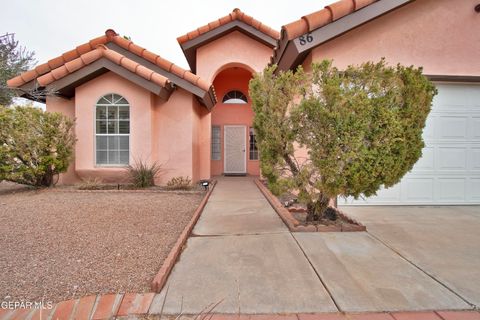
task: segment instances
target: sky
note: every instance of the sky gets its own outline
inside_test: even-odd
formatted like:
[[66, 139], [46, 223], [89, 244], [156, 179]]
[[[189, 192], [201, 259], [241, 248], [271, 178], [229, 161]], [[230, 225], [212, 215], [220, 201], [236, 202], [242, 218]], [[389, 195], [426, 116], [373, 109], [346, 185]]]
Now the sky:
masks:
[[0, 0], [1, 13], [0, 24], [0, 34], [15, 33], [17, 40], [30, 51], [34, 51], [37, 63], [43, 63], [96, 37], [103, 35], [106, 29], [113, 28], [118, 34], [128, 36], [137, 44], [167, 59], [184, 68], [189, 67], [175, 38], [228, 14], [235, 8], [239, 8], [244, 12], [275, 29], [280, 30], [281, 26], [298, 19], [302, 16], [321, 9], [336, 0], [237, 0], [208, 0], [194, 1], [179, 0], [173, 1], [155, 0], [76, 0]]

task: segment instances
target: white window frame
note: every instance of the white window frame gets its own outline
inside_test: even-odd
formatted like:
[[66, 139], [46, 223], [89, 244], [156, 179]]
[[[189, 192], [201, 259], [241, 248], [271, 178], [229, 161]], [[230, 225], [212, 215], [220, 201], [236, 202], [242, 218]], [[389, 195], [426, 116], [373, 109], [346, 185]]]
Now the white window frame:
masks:
[[[95, 167], [127, 167], [130, 165], [131, 143], [130, 134], [131, 136], [131, 106], [127, 99], [124, 96], [117, 93], [110, 93], [103, 95], [98, 99], [93, 111], [94, 115], [94, 163]], [[128, 162], [122, 164], [120, 163], [116, 164], [102, 163], [98, 163], [97, 158], [97, 138], [102, 136], [109, 137], [122, 136], [126, 136], [128, 137]], [[106, 105], [107, 109], [107, 117], [105, 120], [108, 128], [108, 106], [123, 107], [128, 107], [129, 115], [128, 119], [129, 125], [129, 134], [121, 134], [97, 133], [97, 122], [102, 120], [97, 119], [97, 107]], [[119, 104], [113, 103], [109, 104], [103, 103], [99, 103], [100, 100], [105, 97], [111, 96], [113, 101], [113, 95], [117, 95], [126, 100], [128, 104]], [[99, 151], [107, 151], [107, 160], [109, 151], [108, 146], [108, 139], [107, 142], [107, 149]], [[122, 149], [118, 149], [118, 151], [127, 151]], [[121, 119], [116, 119], [118, 123]], [[122, 119], [123, 122], [127, 119]]]

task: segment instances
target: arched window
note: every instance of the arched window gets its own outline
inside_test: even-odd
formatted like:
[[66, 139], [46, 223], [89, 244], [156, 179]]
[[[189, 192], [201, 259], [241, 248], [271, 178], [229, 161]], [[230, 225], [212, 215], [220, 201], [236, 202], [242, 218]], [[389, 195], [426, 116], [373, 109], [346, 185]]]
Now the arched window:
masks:
[[223, 98], [222, 102], [226, 104], [244, 104], [248, 103], [247, 97], [241, 92], [239, 91], [233, 90], [235, 91], [229, 91]]
[[107, 94], [98, 100], [96, 107], [96, 165], [129, 165], [129, 147], [130, 121], [129, 104], [127, 100], [118, 94]]

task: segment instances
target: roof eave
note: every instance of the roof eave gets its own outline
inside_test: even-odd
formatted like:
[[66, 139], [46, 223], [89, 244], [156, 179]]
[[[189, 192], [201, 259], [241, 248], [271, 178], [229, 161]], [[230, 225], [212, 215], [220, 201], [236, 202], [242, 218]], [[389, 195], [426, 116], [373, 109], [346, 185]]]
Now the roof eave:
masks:
[[307, 56], [313, 49], [346, 33], [368, 22], [378, 18], [415, 0], [382, 0], [373, 3], [357, 11], [355, 11], [341, 18], [326, 25], [306, 33], [312, 37], [312, 42], [301, 41], [301, 38], [305, 39], [305, 34], [290, 40], [282, 32], [282, 37], [278, 42], [278, 52], [273, 56], [272, 63], [277, 65], [277, 71], [292, 70], [302, 63]]
[[46, 86], [47, 91], [55, 92], [61, 96], [69, 98], [73, 97], [75, 94], [75, 88], [109, 71], [114, 73], [147, 90], [157, 95], [167, 101], [174, 88], [169, 84], [161, 86], [145, 79], [105, 58], [100, 58], [100, 59], [66, 76], [51, 83]]

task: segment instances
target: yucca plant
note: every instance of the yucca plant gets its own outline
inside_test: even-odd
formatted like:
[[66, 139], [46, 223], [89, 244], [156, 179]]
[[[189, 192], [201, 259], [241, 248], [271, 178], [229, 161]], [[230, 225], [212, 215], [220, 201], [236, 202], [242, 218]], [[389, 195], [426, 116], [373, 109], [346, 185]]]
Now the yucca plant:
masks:
[[134, 160], [134, 164], [129, 166], [128, 169], [129, 176], [131, 180], [135, 187], [139, 188], [143, 188], [150, 187], [155, 185], [155, 179], [160, 173], [162, 169], [162, 166], [156, 162], [150, 163], [150, 164], [146, 161], [140, 159]]

